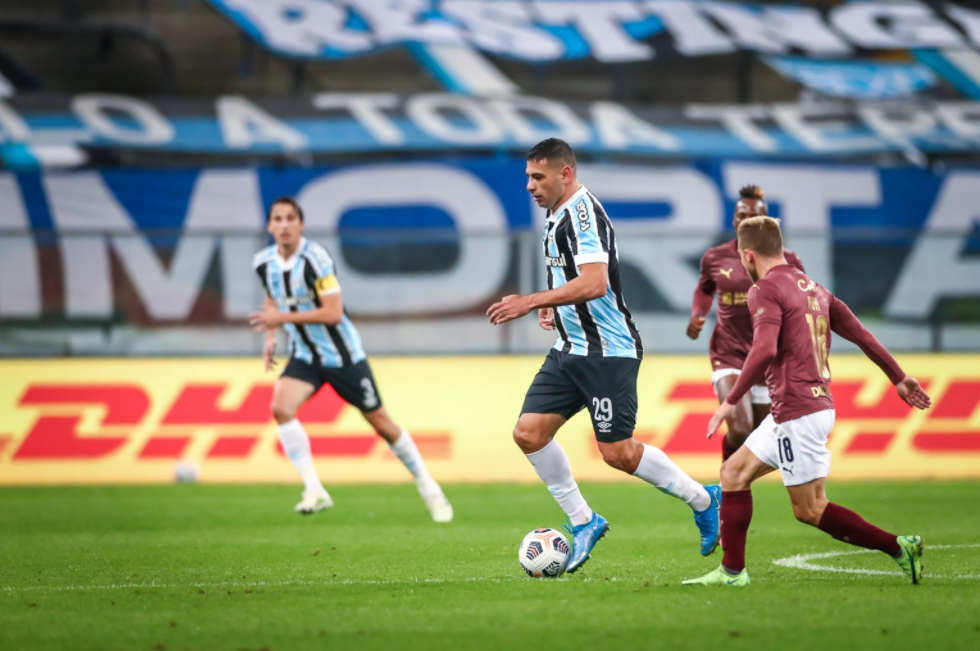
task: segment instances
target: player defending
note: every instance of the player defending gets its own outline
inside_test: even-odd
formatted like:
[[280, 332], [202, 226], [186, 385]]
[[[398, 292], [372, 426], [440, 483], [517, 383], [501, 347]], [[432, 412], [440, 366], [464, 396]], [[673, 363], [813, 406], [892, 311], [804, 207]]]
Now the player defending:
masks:
[[718, 486], [705, 487], [690, 478], [659, 449], [632, 440], [637, 408], [637, 377], [642, 355], [642, 343], [621, 291], [616, 237], [610, 221], [598, 200], [577, 181], [575, 154], [566, 142], [551, 138], [536, 145], [527, 155], [527, 189], [539, 206], [549, 209], [542, 241], [549, 291], [528, 295], [510, 295], [491, 307], [487, 314], [495, 326], [537, 310], [539, 325], [545, 330], [558, 330], [558, 339], [528, 391], [513, 437], [568, 517], [574, 546], [566, 571], [575, 572], [589, 559], [591, 550], [609, 528], [608, 521], [589, 507], [572, 476], [569, 459], [554, 438], [560, 427], [580, 410], [587, 407], [604, 461], [614, 468], [636, 476], [690, 505], [700, 532], [701, 553], [708, 556], [718, 544]]
[[367, 421], [414, 477], [419, 491], [436, 522], [450, 522], [454, 512], [439, 486], [429, 474], [411, 435], [393, 422], [384, 409], [358, 333], [345, 312], [333, 261], [323, 247], [302, 237], [304, 226], [303, 212], [297, 202], [288, 196], [274, 200], [267, 216], [267, 229], [276, 243], [255, 255], [253, 265], [267, 293], [264, 310], [250, 315], [250, 323], [257, 332], [267, 332], [263, 356], [267, 371], [274, 369], [275, 333], [281, 325], [289, 335], [291, 357], [275, 387], [272, 409], [284, 451], [306, 486], [301, 501], [294, 507], [298, 513], [309, 514], [332, 506], [333, 502], [321, 482], [314, 464], [309, 437], [296, 417], [297, 410], [325, 384], [330, 384], [343, 399], [358, 408]]
[[[710, 340], [709, 353], [712, 369], [712, 382], [719, 402], [724, 403], [740, 373], [752, 343], [752, 322], [747, 303], [747, 295], [752, 282], [740, 261], [737, 238], [709, 249], [701, 259], [701, 276], [693, 297], [691, 316], [686, 335], [693, 340], [697, 340], [712, 305], [714, 294], [718, 295], [717, 321]], [[770, 397], [766, 385], [752, 387], [726, 419], [728, 431], [722, 442], [722, 456], [725, 461], [741, 446], [749, 435], [770, 414]], [[741, 221], [759, 215], [765, 216], [769, 214], [762, 189], [753, 184], [740, 189], [732, 224], [737, 234]], [[803, 266], [797, 255], [790, 251], [783, 251], [787, 262], [804, 272]]]
[[765, 375], [772, 399], [772, 414], [721, 467], [723, 497], [721, 513], [724, 554], [722, 564], [713, 572], [683, 584], [744, 586], [750, 584], [745, 565], [746, 538], [752, 515], [751, 482], [778, 468], [789, 493], [796, 518], [850, 544], [883, 552], [894, 558], [915, 584], [921, 580], [923, 543], [919, 536], [895, 536], [865, 521], [860, 515], [827, 500], [824, 481], [829, 473], [830, 454], [825, 445], [836, 418], [829, 386], [831, 378], [829, 363], [831, 331], [856, 345], [885, 372], [906, 404], [926, 410], [932, 402], [914, 378], [905, 374], [892, 356], [841, 301], [785, 260], [779, 221], [768, 217], [756, 217], [742, 221], [737, 233], [741, 262], [756, 284], [749, 290], [748, 303], [754, 322], [754, 340], [739, 379], [708, 425], [709, 438], [718, 428], [722, 420], [729, 417], [747, 391]]

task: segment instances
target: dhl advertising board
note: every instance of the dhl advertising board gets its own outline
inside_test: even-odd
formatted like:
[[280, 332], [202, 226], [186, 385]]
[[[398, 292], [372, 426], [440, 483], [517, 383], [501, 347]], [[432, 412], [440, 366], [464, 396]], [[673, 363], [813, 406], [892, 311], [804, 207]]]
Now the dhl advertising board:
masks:
[[[146, 360], [0, 360], [0, 484], [145, 483], [173, 481], [176, 462], [187, 459], [199, 464], [201, 482], [289, 482], [297, 480], [278, 444], [276, 427], [269, 410], [275, 375], [265, 374], [258, 359]], [[934, 400], [932, 409], [921, 413], [906, 407], [880, 371], [863, 357], [839, 356], [832, 359], [837, 420], [829, 445], [833, 455], [832, 477], [842, 479], [980, 477], [980, 355], [949, 356], [901, 355], [902, 366], [924, 384]], [[542, 357], [469, 357], [465, 358], [379, 358], [372, 361], [382, 399], [393, 419], [412, 432], [434, 475], [443, 482], [535, 481], [533, 471], [510, 437], [526, 389], [540, 365]], [[696, 478], [716, 479], [720, 460], [720, 437], [705, 439], [706, 422], [717, 404], [710, 385], [707, 363], [703, 357], [648, 357], [640, 369], [637, 439], [660, 447]], [[355, 410], [326, 388], [300, 410], [322, 476], [327, 483], [407, 481], [406, 472]], [[605, 466], [598, 454], [587, 415], [580, 412], [558, 434], [579, 480], [614, 480], [626, 477]]]

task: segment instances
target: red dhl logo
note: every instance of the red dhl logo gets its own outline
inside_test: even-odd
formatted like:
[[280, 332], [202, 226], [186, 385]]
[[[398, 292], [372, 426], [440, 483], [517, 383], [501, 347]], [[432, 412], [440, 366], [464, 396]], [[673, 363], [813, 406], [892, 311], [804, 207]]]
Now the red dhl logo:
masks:
[[[19, 407], [37, 409], [40, 414], [11, 457], [11, 461], [97, 459], [113, 454], [128, 442], [132, 431], [145, 424], [152, 400], [144, 388], [134, 384], [107, 384], [92, 386], [53, 384], [30, 384], [19, 401]], [[205, 428], [220, 430], [205, 456], [210, 460], [231, 460], [248, 458], [261, 438], [258, 431], [270, 425], [269, 407], [273, 390], [272, 384], [254, 384], [238, 406], [230, 410], [218, 406], [227, 384], [186, 384], [136, 454], [139, 460], [179, 459], [192, 442], [194, 430]], [[980, 430], [969, 426], [980, 406], [980, 380], [952, 379], [910, 441], [913, 451], [926, 454], [980, 454]], [[885, 453], [896, 437], [895, 431], [912, 412], [889, 387], [874, 404], [859, 404], [857, 397], [863, 386], [862, 382], [838, 381], [833, 386], [838, 426], [849, 422], [859, 427], [843, 452], [848, 455], [871, 455]], [[710, 385], [701, 381], [677, 381], [665, 399], [670, 405], [681, 405], [686, 413], [668, 434], [637, 430], [636, 439], [646, 442], [659, 440], [668, 454], [717, 454], [720, 442], [705, 439], [705, 426], [717, 403]], [[375, 434], [333, 432], [328, 436], [310, 436], [315, 456], [358, 458], [372, 455], [381, 443]], [[297, 416], [312, 430], [335, 424], [344, 409], [351, 408], [327, 386], [302, 408]], [[452, 437], [446, 432], [415, 432], [414, 437], [429, 458], [450, 458]], [[81, 410], [95, 405], [104, 409], [99, 432], [80, 434]], [[16, 442], [13, 436], [0, 434], [0, 451]]]
[[[37, 407], [41, 413], [12, 456], [12, 461], [72, 459], [95, 459], [113, 454], [126, 443], [132, 430], [143, 425], [150, 407], [150, 397], [141, 386], [130, 384], [110, 384], [90, 386], [41, 384], [29, 386], [19, 401], [20, 407]], [[192, 431], [205, 427], [220, 428], [221, 432], [205, 455], [209, 459], [241, 459], [249, 456], [260, 439], [259, 430], [269, 426], [273, 384], [254, 384], [237, 409], [223, 409], [217, 404], [228, 386], [223, 384], [190, 384], [185, 386], [159, 423], [158, 431], [151, 434], [137, 454], [138, 459], [151, 460], [179, 459], [193, 440]], [[324, 457], [365, 457], [372, 453], [382, 440], [374, 434], [350, 434], [339, 433], [328, 436], [310, 436], [313, 455]], [[348, 405], [330, 387], [326, 387], [300, 409], [298, 419], [313, 428], [334, 423]], [[414, 433], [419, 448], [431, 458], [447, 458], [450, 452], [451, 437], [444, 433]], [[66, 408], [83, 408], [98, 405], [105, 409], [99, 433], [80, 435], [81, 414], [63, 415]], [[0, 436], [0, 452], [14, 437]]]

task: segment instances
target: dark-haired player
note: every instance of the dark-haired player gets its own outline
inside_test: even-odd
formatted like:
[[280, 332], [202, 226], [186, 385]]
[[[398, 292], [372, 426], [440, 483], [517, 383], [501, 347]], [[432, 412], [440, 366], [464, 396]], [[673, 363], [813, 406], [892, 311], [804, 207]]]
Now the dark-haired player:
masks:
[[280, 325], [289, 335], [290, 359], [276, 385], [272, 405], [272, 413], [278, 424], [279, 438], [287, 456], [304, 481], [305, 489], [295, 511], [307, 514], [330, 507], [334, 504], [321, 483], [312, 457], [309, 437], [296, 417], [297, 410], [325, 384], [330, 384], [343, 399], [359, 409], [365, 419], [386, 442], [414, 477], [419, 491], [436, 522], [450, 522], [454, 512], [439, 486], [430, 475], [410, 434], [392, 421], [383, 406], [359, 334], [345, 312], [333, 260], [323, 247], [303, 238], [304, 222], [301, 207], [291, 197], [280, 197], [273, 202], [267, 215], [267, 229], [276, 242], [255, 255], [253, 265], [268, 295], [264, 309], [250, 315], [250, 323], [257, 332], [267, 332], [263, 356], [267, 372], [274, 368], [275, 332]]
[[[717, 321], [708, 346], [712, 370], [712, 383], [720, 403], [724, 402], [735, 384], [752, 343], [752, 324], [747, 304], [747, 295], [752, 282], [739, 260], [737, 238], [709, 249], [702, 258], [700, 279], [693, 296], [691, 317], [687, 330], [688, 338], [697, 339], [703, 327], [716, 293], [718, 297]], [[723, 460], [728, 459], [744, 442], [749, 435], [769, 414], [770, 396], [765, 386], [753, 386], [726, 420], [728, 431], [722, 442]], [[741, 222], [749, 217], [769, 215], [762, 188], [754, 185], [748, 185], [740, 189], [732, 223], [736, 233]], [[784, 252], [788, 263], [803, 271], [803, 266], [797, 255], [789, 250]]]
[[491, 324], [499, 325], [537, 310], [539, 325], [546, 330], [558, 330], [558, 339], [529, 388], [513, 438], [569, 519], [574, 546], [566, 571], [575, 572], [589, 559], [591, 550], [608, 529], [608, 521], [589, 507], [573, 477], [567, 456], [554, 437], [565, 422], [583, 408], [588, 410], [603, 460], [612, 467], [632, 475], [685, 502], [692, 509], [701, 537], [701, 554], [708, 555], [716, 548], [718, 537], [718, 486], [704, 487], [690, 477], [657, 448], [633, 440], [637, 408], [637, 380], [643, 345], [623, 296], [620, 282], [617, 243], [613, 226], [599, 201], [577, 181], [575, 153], [566, 142], [552, 138], [539, 143], [527, 153], [527, 189], [537, 204], [548, 211], [541, 244], [547, 271], [548, 290], [530, 295], [509, 295], [488, 309]]
[[786, 262], [779, 222], [767, 216], [744, 220], [738, 229], [740, 260], [755, 283], [750, 290], [748, 300], [754, 323], [753, 343], [739, 379], [708, 425], [709, 438], [735, 409], [742, 397], [765, 375], [772, 399], [772, 412], [720, 469], [723, 495], [721, 512], [724, 558], [717, 570], [684, 584], [745, 586], [750, 582], [745, 566], [745, 544], [752, 513], [751, 482], [778, 467], [789, 494], [796, 518], [850, 544], [883, 552], [894, 558], [915, 584], [921, 580], [923, 542], [919, 536], [895, 536], [867, 522], [858, 514], [827, 500], [824, 483], [830, 468], [830, 454], [825, 445], [835, 420], [829, 361], [832, 331], [856, 345], [883, 370], [905, 403], [920, 409], [928, 408], [932, 401], [914, 378], [905, 374], [892, 356], [843, 303], [801, 271]]

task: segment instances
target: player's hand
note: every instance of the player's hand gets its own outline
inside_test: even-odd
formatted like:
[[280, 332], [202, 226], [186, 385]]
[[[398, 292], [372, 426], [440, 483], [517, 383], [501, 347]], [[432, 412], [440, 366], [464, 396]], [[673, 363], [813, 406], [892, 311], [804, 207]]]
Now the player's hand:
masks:
[[712, 416], [708, 426], [707, 437], [709, 440], [720, 427], [723, 421], [730, 417], [734, 413], [735, 407], [726, 401], [721, 403], [721, 404]]
[[259, 312], [254, 312], [249, 314], [249, 322], [255, 332], [262, 332], [274, 330], [282, 323], [281, 314], [275, 306], [267, 305]]
[[264, 346], [263, 353], [263, 359], [266, 373], [276, 368], [276, 363], [274, 356], [276, 345], [276, 340], [273, 338], [268, 338]]
[[931, 405], [931, 398], [922, 388], [916, 379], [910, 376], [907, 376], [894, 386], [903, 400], [908, 404], [921, 410], [928, 409]]
[[691, 339], [694, 340], [698, 339], [700, 333], [705, 323], [706, 319], [705, 317], [692, 316], [689, 322], [686, 332], [687, 336]]
[[542, 308], [538, 310], [538, 319], [539, 325], [542, 329], [550, 331], [556, 329], [553, 310], [552, 308]]
[[530, 312], [530, 297], [521, 295], [511, 295], [503, 298], [500, 302], [496, 303], [489, 308], [487, 312], [491, 324], [498, 325], [524, 316]]

